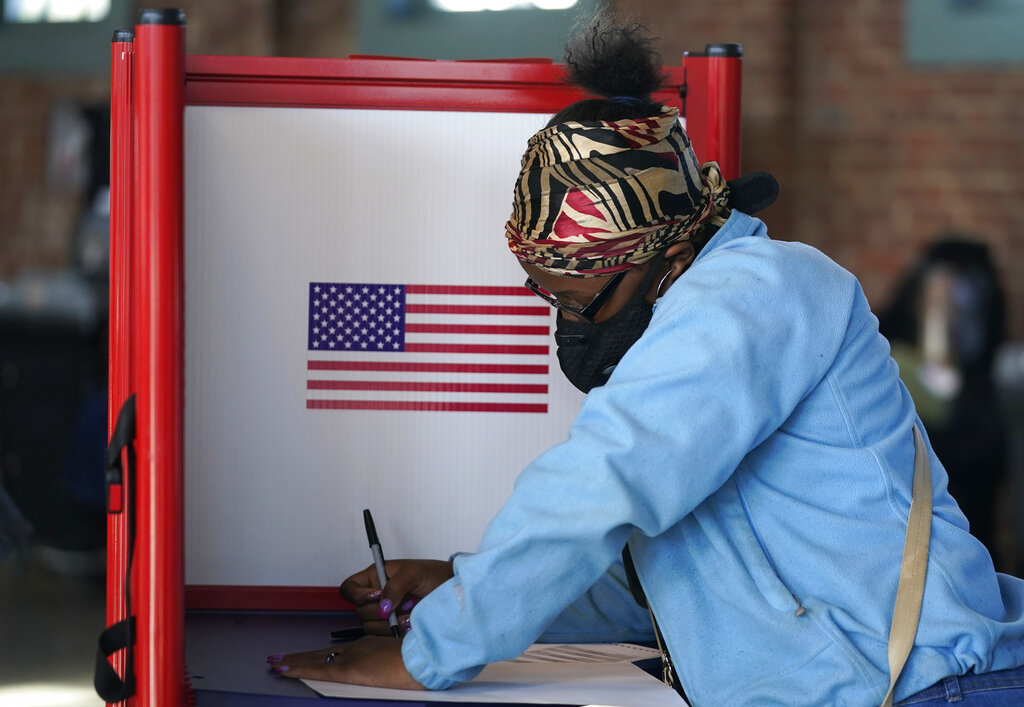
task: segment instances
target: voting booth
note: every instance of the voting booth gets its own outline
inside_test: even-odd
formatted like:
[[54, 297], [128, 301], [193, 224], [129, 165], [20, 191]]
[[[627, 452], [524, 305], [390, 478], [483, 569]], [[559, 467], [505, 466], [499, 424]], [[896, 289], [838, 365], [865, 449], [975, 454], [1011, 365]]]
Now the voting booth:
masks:
[[[322, 624], [342, 626], [347, 607], [336, 592], [340, 580], [370, 563], [361, 509], [371, 508], [387, 557], [444, 557], [472, 549], [524, 465], [564, 436], [583, 397], [560, 375], [553, 345], [554, 310], [523, 287], [524, 274], [506, 248], [504, 228], [525, 143], [555, 112], [583, 95], [562, 80], [562, 67], [548, 60], [444, 61], [365, 57], [322, 59], [184, 55], [184, 16], [179, 10], [144, 10], [135, 29], [116, 32], [112, 46], [111, 237], [107, 620], [99, 661], [123, 684], [121, 705], [219, 704], [213, 693], [314, 695], [302, 685], [270, 674], [262, 660], [269, 653], [321, 647], [331, 640]], [[699, 159], [718, 161], [727, 179], [739, 176], [740, 46], [710, 45], [665, 69], [670, 84], [654, 98], [680, 109]]]

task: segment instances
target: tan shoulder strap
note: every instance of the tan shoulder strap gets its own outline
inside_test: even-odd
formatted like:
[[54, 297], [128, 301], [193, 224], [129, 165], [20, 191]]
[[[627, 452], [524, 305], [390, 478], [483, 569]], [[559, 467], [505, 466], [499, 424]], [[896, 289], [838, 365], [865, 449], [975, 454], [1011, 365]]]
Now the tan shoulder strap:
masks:
[[907, 531], [888, 646], [888, 659], [890, 682], [882, 707], [891, 707], [896, 683], [911, 651], [918, 627], [928, 561], [932, 508], [932, 487], [928, 451], [920, 431], [916, 425], [913, 429], [915, 448], [915, 467]]

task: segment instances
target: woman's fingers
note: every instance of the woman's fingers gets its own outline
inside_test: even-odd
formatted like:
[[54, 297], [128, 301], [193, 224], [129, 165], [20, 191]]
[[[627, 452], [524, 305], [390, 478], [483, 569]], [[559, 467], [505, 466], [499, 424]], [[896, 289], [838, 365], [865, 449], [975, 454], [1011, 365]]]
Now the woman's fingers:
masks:
[[453, 576], [452, 563], [433, 560], [416, 560], [414, 561], [398, 561], [393, 573], [389, 570], [389, 579], [380, 600], [381, 613], [379, 618], [387, 618], [394, 610], [409, 611], [422, 598]]
[[[364, 621], [362, 626], [363, 630], [367, 635], [388, 636], [393, 636], [388, 620], [382, 620], [374, 618], [373, 620]], [[396, 615], [399, 627], [403, 635], [407, 632], [407, 628], [411, 626], [410, 621], [410, 615], [407, 613], [400, 613]]]
[[272, 670], [285, 677], [315, 679], [356, 684], [403, 689], [424, 689], [406, 670], [401, 658], [401, 642], [391, 638], [371, 637], [362, 638], [354, 642], [319, 650], [292, 654], [267, 656]]
[[387, 619], [397, 611], [400, 619], [405, 618], [419, 600], [453, 575], [452, 563], [433, 560], [394, 560], [386, 563], [385, 568], [389, 578], [385, 587], [379, 589], [375, 567], [370, 566], [346, 579], [339, 587], [339, 593], [353, 604], [356, 617], [362, 622], [366, 633], [384, 636], [392, 634]]
[[[345, 579], [339, 587], [339, 594], [356, 606], [378, 601], [380, 588], [375, 568], [372, 564], [365, 569]], [[377, 596], [373, 596], [376, 591]]]
[[[336, 648], [332, 647], [313, 651], [289, 654], [279, 654], [268, 656], [267, 660], [272, 670], [283, 676], [297, 678], [312, 676], [308, 674], [310, 670], [315, 672], [319, 670], [319, 666], [329, 666], [341, 651]], [[328, 656], [332, 657], [328, 661]]]

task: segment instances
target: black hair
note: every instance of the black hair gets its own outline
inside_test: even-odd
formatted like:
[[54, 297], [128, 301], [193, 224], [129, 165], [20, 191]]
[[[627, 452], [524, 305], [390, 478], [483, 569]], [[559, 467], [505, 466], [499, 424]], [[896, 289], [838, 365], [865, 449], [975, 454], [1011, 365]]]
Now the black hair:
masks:
[[584, 25], [576, 27], [566, 42], [567, 82], [601, 98], [583, 99], [564, 108], [552, 117], [547, 126], [567, 121], [590, 122], [641, 118], [659, 114], [664, 106], [650, 96], [665, 84], [661, 57], [654, 49], [646, 27], [638, 23], [622, 23], [609, 11], [602, 11]]

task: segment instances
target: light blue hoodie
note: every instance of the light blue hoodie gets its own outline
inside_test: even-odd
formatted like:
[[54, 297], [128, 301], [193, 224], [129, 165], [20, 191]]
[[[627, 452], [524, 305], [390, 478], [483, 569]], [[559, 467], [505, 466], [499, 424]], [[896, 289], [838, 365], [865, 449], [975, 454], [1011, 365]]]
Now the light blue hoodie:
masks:
[[[404, 664], [419, 682], [436, 690], [473, 677], [485, 664], [514, 657], [535, 640], [577, 641], [651, 639], [650, 620], [629, 595], [618, 559], [626, 540], [686, 692], [694, 704], [877, 705], [888, 689], [887, 640], [903, 548], [914, 464], [913, 424], [921, 424], [856, 278], [807, 245], [770, 240], [760, 220], [736, 212], [658, 302], [649, 327], [603, 386], [589, 393], [565, 442], [547, 451], [522, 472], [509, 499], [487, 528], [477, 552], [455, 558], [455, 576], [416, 606], [403, 647]], [[1024, 581], [996, 573], [986, 549], [967, 532], [967, 521], [947, 491], [947, 474], [932, 452], [933, 511], [929, 567], [916, 643], [896, 689], [897, 701], [950, 675], [1024, 665]]]

